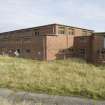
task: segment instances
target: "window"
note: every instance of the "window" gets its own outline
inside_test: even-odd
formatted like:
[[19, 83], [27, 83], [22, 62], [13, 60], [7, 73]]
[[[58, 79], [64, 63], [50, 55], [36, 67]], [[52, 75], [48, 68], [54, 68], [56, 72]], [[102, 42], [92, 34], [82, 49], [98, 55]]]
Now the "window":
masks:
[[103, 54], [105, 54], [105, 51], [103, 50], [100, 52]]
[[19, 53], [21, 52], [20, 49], [15, 50]]
[[37, 35], [37, 32], [35, 32], [35, 35]]
[[34, 32], [35, 36], [39, 36], [40, 32], [39, 34], [39, 29], [34, 29]]
[[80, 37], [79, 41], [80, 39], [80, 43], [84, 43], [88, 40], [84, 37]]
[[87, 31], [85, 30], [83, 30], [82, 33], [83, 36], [87, 36]]
[[79, 52], [80, 56], [84, 57], [86, 52], [85, 53], [85, 49], [79, 49]]
[[87, 33], [87, 37], [88, 36], [92, 35], [92, 31], [88, 31]]
[[63, 29], [64, 31], [65, 27], [63, 26], [59, 26], [59, 29]]
[[35, 36], [39, 36], [39, 32], [36, 31], [35, 34]]
[[61, 34], [65, 34], [64, 30], [59, 30], [59, 32], [57, 33]]
[[75, 35], [75, 29], [70, 29], [72, 30], [71, 34], [74, 35]]
[[74, 48], [72, 48], [67, 49], [71, 52], [75, 51], [72, 49]]
[[32, 51], [30, 49], [26, 49], [26, 52], [29, 53]]
[[59, 31], [58, 29], [58, 34], [63, 34], [61, 35], [65, 34], [65, 27], [64, 26], [60, 26], [58, 27]]
[[73, 28], [69, 28], [69, 35], [75, 35], [75, 29]]
[[32, 39], [32, 36], [24, 36], [23, 39], [26, 40]]
[[49, 28], [47, 32], [47, 34], [52, 34], [52, 30]]

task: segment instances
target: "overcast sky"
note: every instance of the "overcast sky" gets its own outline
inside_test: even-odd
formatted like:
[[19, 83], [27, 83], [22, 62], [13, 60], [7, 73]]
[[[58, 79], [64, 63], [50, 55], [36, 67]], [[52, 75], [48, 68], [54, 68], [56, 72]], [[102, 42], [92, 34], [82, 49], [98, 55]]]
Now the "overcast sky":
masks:
[[35, 26], [47, 24], [54, 23], [66, 24], [67, 25], [80, 27], [92, 29], [96, 31], [105, 31], [105, 0], [0, 0], [0, 32], [12, 30], [24, 28], [31, 27], [35, 27]]

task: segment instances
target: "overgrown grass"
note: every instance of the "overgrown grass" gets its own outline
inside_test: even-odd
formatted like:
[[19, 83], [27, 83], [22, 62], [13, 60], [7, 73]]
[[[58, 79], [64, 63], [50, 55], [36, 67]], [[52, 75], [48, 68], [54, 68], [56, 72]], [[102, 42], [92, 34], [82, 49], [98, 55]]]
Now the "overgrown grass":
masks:
[[77, 59], [61, 60], [50, 62], [41, 62], [32, 60], [28, 60], [17, 58], [4, 57], [0, 56], [0, 87], [13, 89], [16, 90], [21, 90], [33, 92], [38, 92], [38, 93], [42, 92], [50, 94], [65, 95], [72, 96], [70, 95], [82, 96], [95, 99], [105, 99], [105, 66], [96, 66], [91, 64], [87, 64], [85, 61]]

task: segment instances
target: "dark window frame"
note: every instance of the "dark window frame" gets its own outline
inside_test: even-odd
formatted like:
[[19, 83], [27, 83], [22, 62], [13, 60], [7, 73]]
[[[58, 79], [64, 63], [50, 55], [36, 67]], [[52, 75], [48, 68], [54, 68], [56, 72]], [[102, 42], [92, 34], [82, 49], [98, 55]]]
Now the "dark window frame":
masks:
[[29, 49], [24, 50], [28, 53], [31, 53], [31, 50]]
[[85, 48], [81, 48], [80, 50], [79, 48], [79, 54], [81, 57], [85, 57], [86, 53], [86, 49]]

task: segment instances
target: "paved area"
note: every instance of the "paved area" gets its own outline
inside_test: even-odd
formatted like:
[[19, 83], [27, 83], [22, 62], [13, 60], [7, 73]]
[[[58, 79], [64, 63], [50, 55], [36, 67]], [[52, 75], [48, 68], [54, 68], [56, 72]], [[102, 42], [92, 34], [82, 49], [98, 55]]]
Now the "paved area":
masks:
[[32, 105], [105, 105], [105, 101], [97, 101], [89, 99], [85, 99], [76, 97], [71, 97], [57, 96], [53, 96], [45, 94], [39, 94], [24, 92], [15, 92], [11, 90], [7, 89], [0, 89], [0, 97], [5, 98], [11, 101], [16, 102], [23, 102], [21, 101], [31, 102]]

